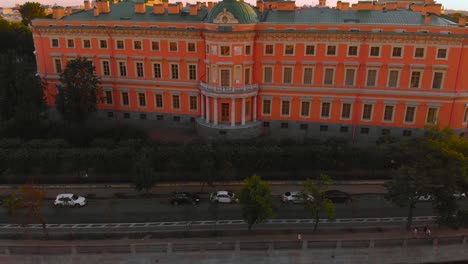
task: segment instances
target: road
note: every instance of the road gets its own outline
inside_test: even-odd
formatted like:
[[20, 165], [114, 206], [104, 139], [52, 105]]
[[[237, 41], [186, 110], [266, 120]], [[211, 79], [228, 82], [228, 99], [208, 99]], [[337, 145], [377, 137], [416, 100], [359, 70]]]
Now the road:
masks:
[[[236, 204], [211, 204], [206, 197], [202, 197], [202, 202], [198, 205], [186, 205], [174, 206], [169, 204], [167, 198], [157, 198], [107, 199], [89, 199], [87, 206], [80, 208], [54, 207], [51, 200], [47, 200], [43, 209], [43, 214], [47, 223], [52, 224], [93, 223], [128, 223], [151, 222], [180, 221], [225, 220], [232, 220], [241, 219], [240, 206]], [[385, 200], [382, 196], [373, 195], [356, 197], [351, 204], [336, 204], [337, 218], [371, 218], [394, 217], [404, 217], [408, 214], [406, 209], [399, 208]], [[274, 213], [276, 219], [306, 219], [311, 218], [310, 214], [304, 210], [304, 206], [300, 204], [285, 204], [281, 202], [279, 197], [274, 197]], [[20, 223], [28, 220], [27, 211], [22, 210], [13, 218], [7, 214], [4, 208], [0, 208], [0, 223]], [[434, 215], [430, 202], [419, 202], [415, 210], [414, 216], [425, 216]], [[467, 201], [461, 201], [461, 207], [467, 209], [468, 205]], [[323, 214], [320, 218], [326, 218]]]

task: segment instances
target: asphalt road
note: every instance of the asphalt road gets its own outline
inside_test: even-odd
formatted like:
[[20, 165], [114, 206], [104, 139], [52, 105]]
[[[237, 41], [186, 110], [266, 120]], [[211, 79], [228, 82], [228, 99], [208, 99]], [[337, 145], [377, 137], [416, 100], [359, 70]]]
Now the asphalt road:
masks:
[[[127, 199], [89, 199], [87, 206], [80, 208], [56, 207], [52, 206], [53, 201], [47, 200], [42, 212], [47, 223], [52, 224], [95, 223], [110, 223], [114, 222], [127, 223], [177, 221], [229, 220], [241, 219], [240, 206], [236, 204], [214, 204], [209, 202], [207, 198], [202, 197], [202, 202], [198, 205], [187, 205], [173, 206], [168, 203], [168, 199], [160, 198], [145, 199], [141, 198]], [[407, 210], [395, 206], [387, 201], [381, 196], [361, 196], [354, 199], [352, 203], [344, 204], [336, 204], [337, 218], [374, 218], [407, 216]], [[274, 197], [274, 208], [275, 218], [282, 219], [307, 219], [312, 217], [301, 204], [285, 204], [281, 202], [279, 197]], [[34, 218], [27, 215], [28, 210], [20, 210], [15, 217], [9, 216], [4, 208], [0, 208], [0, 223], [21, 223], [25, 221], [33, 223], [38, 221], [27, 220]], [[419, 202], [413, 216], [425, 216], [434, 215], [430, 202]], [[468, 201], [462, 201], [461, 206], [466, 209], [468, 205]], [[324, 214], [321, 218], [325, 218]]]

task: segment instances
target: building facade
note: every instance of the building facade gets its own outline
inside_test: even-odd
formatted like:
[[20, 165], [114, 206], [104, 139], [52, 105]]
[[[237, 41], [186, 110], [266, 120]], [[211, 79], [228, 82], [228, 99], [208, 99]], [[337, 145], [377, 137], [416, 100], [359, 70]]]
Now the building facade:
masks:
[[184, 6], [180, 3], [156, 2], [151, 6], [143, 1], [108, 2], [98, 0], [93, 8], [88, 0], [84, 2], [85, 9], [73, 14], [69, 8], [55, 7], [53, 19], [33, 20], [33, 32], [39, 73], [47, 82], [47, 102], [54, 105], [60, 75], [68, 60], [81, 56], [93, 61], [97, 75], [101, 80], [104, 101], [99, 105], [99, 115], [104, 118], [135, 122], [154, 127], [195, 127], [200, 135], [209, 138], [246, 138], [263, 134], [281, 137], [341, 137], [356, 141], [373, 141], [384, 134], [399, 137], [418, 135], [426, 125], [439, 125], [463, 134], [467, 128], [468, 114], [468, 38], [465, 17], [457, 24], [440, 17], [441, 5], [429, 1], [403, 9], [396, 2], [379, 4], [366, 0], [355, 4], [339, 2], [335, 8], [323, 7], [298, 9], [293, 1], [258, 1], [255, 7], [243, 2], [227, 0], [217, 3], [210, 2]]

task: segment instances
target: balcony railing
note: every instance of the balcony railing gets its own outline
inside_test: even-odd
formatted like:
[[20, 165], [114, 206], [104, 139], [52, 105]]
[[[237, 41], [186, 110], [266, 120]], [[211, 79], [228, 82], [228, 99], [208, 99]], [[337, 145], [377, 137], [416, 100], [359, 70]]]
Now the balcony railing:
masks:
[[258, 90], [258, 85], [256, 84], [246, 85], [233, 87], [235, 86], [214, 86], [201, 82], [200, 87], [203, 91], [219, 93], [226, 93], [233, 94], [240, 93], [253, 92]]

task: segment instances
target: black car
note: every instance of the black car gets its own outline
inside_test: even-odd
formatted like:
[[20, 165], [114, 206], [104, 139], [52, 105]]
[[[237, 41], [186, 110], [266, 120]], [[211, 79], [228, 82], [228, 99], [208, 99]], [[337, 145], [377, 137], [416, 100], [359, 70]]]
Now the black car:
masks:
[[324, 196], [330, 200], [334, 203], [346, 203], [351, 201], [351, 198], [349, 194], [348, 193], [337, 190], [328, 190], [324, 192]]
[[174, 205], [178, 205], [186, 203], [187, 204], [191, 204], [195, 205], [199, 203], [200, 202], [200, 198], [198, 195], [189, 193], [187, 192], [174, 192], [170, 200], [170, 203]]

